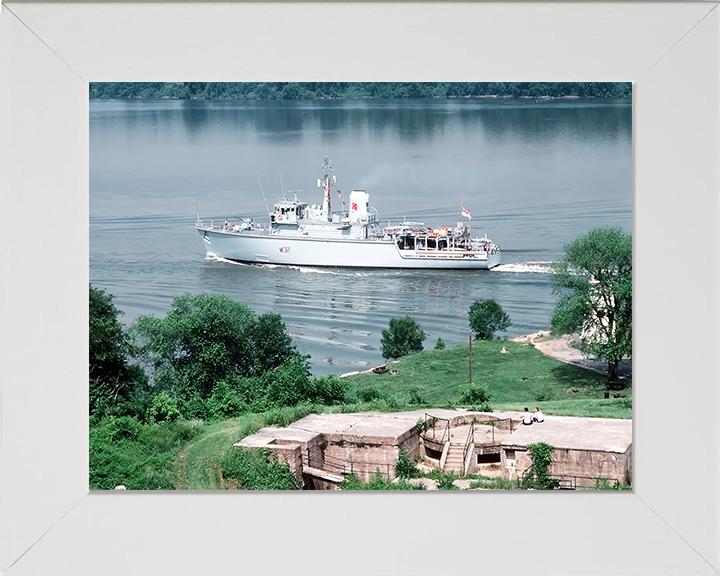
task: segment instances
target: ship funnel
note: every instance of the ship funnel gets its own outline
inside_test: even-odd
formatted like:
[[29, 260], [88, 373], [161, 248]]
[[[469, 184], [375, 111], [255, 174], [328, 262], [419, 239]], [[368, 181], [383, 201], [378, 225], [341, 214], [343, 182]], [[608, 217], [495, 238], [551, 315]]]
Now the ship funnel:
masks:
[[351, 223], [367, 222], [368, 218], [368, 214], [369, 194], [362, 190], [353, 190], [349, 197], [349, 204], [350, 206], [349, 215]]

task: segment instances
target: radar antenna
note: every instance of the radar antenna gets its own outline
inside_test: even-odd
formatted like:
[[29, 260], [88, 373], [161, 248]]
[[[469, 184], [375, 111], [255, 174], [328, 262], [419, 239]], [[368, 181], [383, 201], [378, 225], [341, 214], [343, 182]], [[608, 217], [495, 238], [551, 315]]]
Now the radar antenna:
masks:
[[257, 177], [258, 181], [261, 191], [268, 215], [270, 215], [270, 211], [268, 206], [262, 185], [260, 180], [259, 177]]

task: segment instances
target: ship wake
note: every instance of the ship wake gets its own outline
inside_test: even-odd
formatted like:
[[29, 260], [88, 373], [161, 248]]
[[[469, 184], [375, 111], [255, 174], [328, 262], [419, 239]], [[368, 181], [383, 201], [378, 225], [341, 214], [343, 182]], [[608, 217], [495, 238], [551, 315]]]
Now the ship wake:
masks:
[[534, 273], [551, 273], [552, 271], [551, 267], [553, 263], [551, 262], [528, 262], [526, 263], [522, 263], [502, 264], [497, 266], [492, 269], [493, 272], [502, 272], [525, 273], [529, 272]]

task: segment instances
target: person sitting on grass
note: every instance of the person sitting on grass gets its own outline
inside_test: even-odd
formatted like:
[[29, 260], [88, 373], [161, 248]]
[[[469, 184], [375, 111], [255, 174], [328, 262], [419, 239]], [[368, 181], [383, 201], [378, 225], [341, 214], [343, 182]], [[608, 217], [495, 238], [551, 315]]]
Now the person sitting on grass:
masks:
[[533, 417], [532, 416], [529, 412], [527, 406], [524, 410], [523, 417], [522, 421], [523, 425], [531, 425], [533, 421]]
[[541, 423], [539, 422], [544, 422], [544, 417], [542, 413], [539, 408], [537, 406], [535, 412], [533, 416], [533, 421], [536, 422]]

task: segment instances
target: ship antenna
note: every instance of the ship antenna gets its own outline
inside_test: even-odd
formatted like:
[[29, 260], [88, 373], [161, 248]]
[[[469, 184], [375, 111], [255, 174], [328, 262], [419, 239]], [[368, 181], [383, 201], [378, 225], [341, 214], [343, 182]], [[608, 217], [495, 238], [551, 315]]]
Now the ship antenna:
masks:
[[284, 199], [287, 200], [287, 196], [285, 191], [281, 173], [279, 173], [281, 185], [281, 189], [283, 194]]
[[268, 206], [265, 195], [264, 196], [264, 191], [261, 184], [259, 177], [257, 177], [259, 185], [261, 189], [261, 191], [268, 215], [270, 215], [269, 207]]

